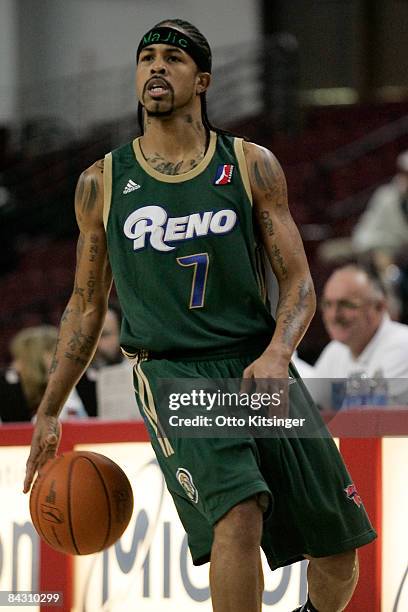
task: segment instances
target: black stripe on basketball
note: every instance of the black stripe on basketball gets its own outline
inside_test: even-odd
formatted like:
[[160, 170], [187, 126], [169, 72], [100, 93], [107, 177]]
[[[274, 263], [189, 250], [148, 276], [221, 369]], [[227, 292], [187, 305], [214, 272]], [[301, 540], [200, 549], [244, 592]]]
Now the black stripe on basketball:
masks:
[[108, 540], [110, 536], [112, 525], [112, 517], [110, 499], [109, 493], [104, 480], [103, 475], [96, 464], [89, 458], [89, 460], [92, 464], [99, 476], [103, 485], [103, 489], [106, 497], [107, 502], [108, 514], [108, 528], [106, 536], [103, 544], [100, 550], [104, 549]]
[[72, 473], [74, 464], [80, 459], [84, 457], [76, 457], [69, 465], [68, 477], [67, 484], [67, 499], [68, 517], [68, 521], [69, 529], [73, 545], [77, 554], [81, 554], [78, 547], [75, 539], [73, 527], [72, 522], [71, 503], [72, 497], [72, 490], [71, 492], [72, 484]]

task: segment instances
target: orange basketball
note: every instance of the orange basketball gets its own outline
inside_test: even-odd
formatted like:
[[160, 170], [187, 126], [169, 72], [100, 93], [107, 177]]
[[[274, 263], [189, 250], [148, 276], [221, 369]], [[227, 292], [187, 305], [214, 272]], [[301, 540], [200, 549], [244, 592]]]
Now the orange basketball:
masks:
[[116, 463], [101, 454], [85, 451], [74, 451], [65, 453], [46, 463], [40, 471], [32, 488], [30, 498], [30, 510], [32, 521], [38, 533], [52, 548], [68, 554], [81, 555], [98, 552], [108, 547], [118, 540], [127, 527], [133, 511], [133, 496], [131, 486], [125, 473]]

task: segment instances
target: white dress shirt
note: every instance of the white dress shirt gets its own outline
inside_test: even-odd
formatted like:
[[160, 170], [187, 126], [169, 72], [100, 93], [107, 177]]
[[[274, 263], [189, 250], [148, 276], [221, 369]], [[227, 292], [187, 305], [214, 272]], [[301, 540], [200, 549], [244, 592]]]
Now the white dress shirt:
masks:
[[348, 346], [337, 341], [331, 341], [323, 350], [314, 367], [314, 374], [316, 378], [313, 384], [313, 395], [316, 401], [323, 407], [329, 407], [331, 403], [331, 386], [330, 379], [347, 378], [354, 373], [363, 373], [370, 378], [379, 375], [388, 380], [389, 403], [400, 404], [405, 404], [407, 399], [408, 385], [408, 377], [408, 326], [391, 320], [386, 313], [377, 331], [371, 340], [359, 356], [355, 358]]

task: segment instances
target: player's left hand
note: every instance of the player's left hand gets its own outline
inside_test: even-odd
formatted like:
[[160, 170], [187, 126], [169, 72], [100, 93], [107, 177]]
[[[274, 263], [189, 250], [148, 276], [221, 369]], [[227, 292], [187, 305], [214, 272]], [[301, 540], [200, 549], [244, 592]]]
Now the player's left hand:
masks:
[[280, 400], [279, 405], [270, 405], [269, 416], [287, 417], [289, 410], [289, 400], [288, 396], [289, 386], [289, 372], [288, 374], [289, 361], [286, 357], [282, 357], [271, 351], [266, 351], [243, 371], [241, 386], [241, 393], [267, 393], [271, 396], [278, 393]]

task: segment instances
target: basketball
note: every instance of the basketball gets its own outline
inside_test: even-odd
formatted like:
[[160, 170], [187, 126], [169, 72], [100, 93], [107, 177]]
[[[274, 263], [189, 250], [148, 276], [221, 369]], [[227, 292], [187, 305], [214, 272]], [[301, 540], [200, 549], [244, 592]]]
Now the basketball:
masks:
[[30, 511], [33, 524], [41, 538], [54, 549], [71, 555], [84, 555], [98, 552], [112, 545], [124, 532], [130, 520], [133, 509], [133, 496], [131, 486], [125, 473], [115, 462], [100, 454], [87, 451], [72, 451], [63, 454], [47, 462], [40, 470], [32, 488], [30, 498]]

